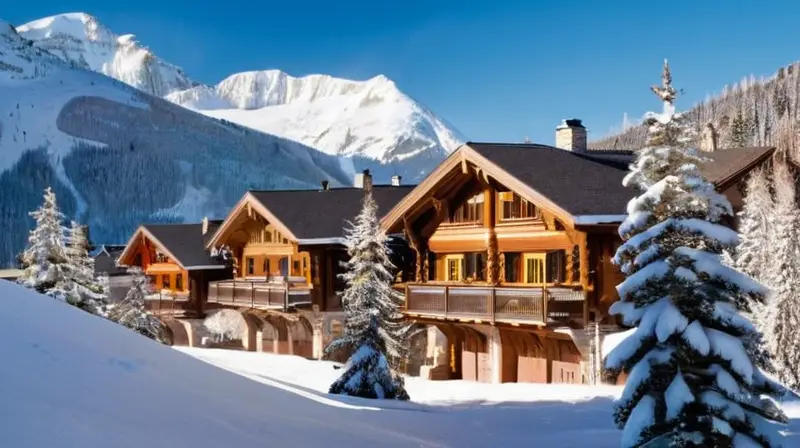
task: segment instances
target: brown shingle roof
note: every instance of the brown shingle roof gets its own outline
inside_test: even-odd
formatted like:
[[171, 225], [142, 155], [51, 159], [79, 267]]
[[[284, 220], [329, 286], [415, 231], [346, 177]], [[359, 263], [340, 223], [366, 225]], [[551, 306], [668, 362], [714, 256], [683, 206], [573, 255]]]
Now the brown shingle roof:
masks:
[[543, 195], [574, 216], [587, 215], [617, 215], [624, 214], [627, 202], [633, 197], [634, 191], [623, 186], [622, 180], [628, 171], [623, 164], [600, 160], [573, 152], [538, 144], [514, 144], [468, 143], [467, 145], [519, 180]]
[[[361, 209], [364, 190], [360, 188], [333, 188], [328, 190], [293, 190], [251, 191], [250, 193], [299, 239], [326, 238], [342, 237], [347, 222], [352, 220], [357, 216]], [[374, 185], [373, 196], [378, 205], [380, 217], [385, 214], [411, 190], [414, 186], [396, 186]]]
[[[176, 257], [178, 262], [190, 271], [194, 267], [221, 266], [221, 263], [211, 257], [205, 249], [205, 239], [211, 236], [211, 231], [203, 236], [201, 223], [194, 223], [190, 224], [147, 224], [142, 226], [170, 252]], [[208, 227], [211, 228], [211, 222]]]
[[[635, 195], [634, 189], [622, 187], [622, 181], [628, 170], [625, 163], [560, 149], [545, 145], [523, 144], [466, 143], [474, 150], [555, 203], [574, 216], [587, 215], [625, 215], [627, 202]], [[700, 167], [706, 178], [720, 187], [770, 156], [775, 149], [766, 147], [724, 149], [702, 154], [711, 160]]]

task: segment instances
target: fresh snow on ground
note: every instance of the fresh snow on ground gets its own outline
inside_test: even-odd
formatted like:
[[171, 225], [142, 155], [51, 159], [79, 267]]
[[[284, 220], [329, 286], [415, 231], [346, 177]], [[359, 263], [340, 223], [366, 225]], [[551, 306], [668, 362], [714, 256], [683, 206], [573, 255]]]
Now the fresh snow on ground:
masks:
[[[621, 389], [614, 387], [518, 384], [493, 385], [458, 381], [435, 382], [408, 377], [406, 386], [413, 402], [379, 401], [329, 395], [324, 392], [340, 371], [331, 362], [311, 361], [294, 356], [192, 348], [173, 349], [150, 340], [116, 324], [9, 282], [0, 281], [0, 300], [4, 301], [0, 322], [0, 355], [5, 363], [0, 375], [5, 392], [0, 403], [0, 429], [5, 445], [23, 447], [97, 448], [104, 447], [224, 447], [303, 446], [459, 447], [530, 446], [617, 448], [621, 435], [611, 423], [611, 403]], [[792, 419], [789, 446], [800, 443], [800, 422]], [[785, 406], [791, 418], [800, 418], [800, 407]]]
[[[268, 386], [278, 387], [330, 406], [367, 408], [379, 414], [398, 409], [406, 410], [410, 414], [423, 413], [425, 423], [416, 423], [414, 434], [421, 436], [436, 427], [443, 428], [446, 446], [531, 446], [617, 448], [623, 433], [614, 428], [612, 416], [612, 403], [622, 392], [622, 386], [598, 386], [518, 383], [490, 384], [461, 381], [432, 381], [407, 376], [405, 387], [411, 397], [411, 402], [379, 401], [343, 397], [327, 394], [328, 387], [341, 373], [333, 362], [308, 360], [295, 356], [216, 349], [175, 347], [180, 351]], [[800, 404], [784, 404], [784, 409], [792, 420], [790, 424], [791, 436], [788, 440], [800, 444]]]

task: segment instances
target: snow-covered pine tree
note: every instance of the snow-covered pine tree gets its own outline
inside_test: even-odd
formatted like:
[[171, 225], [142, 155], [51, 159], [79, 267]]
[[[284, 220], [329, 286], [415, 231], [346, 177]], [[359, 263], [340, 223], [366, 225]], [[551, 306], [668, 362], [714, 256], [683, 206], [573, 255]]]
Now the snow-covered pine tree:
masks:
[[764, 168], [760, 168], [752, 172], [747, 180], [743, 208], [739, 215], [739, 222], [740, 241], [735, 250], [735, 267], [742, 272], [754, 278], [764, 284], [768, 284], [765, 274], [772, 271], [770, 264], [773, 254], [773, 249], [770, 244], [773, 232], [774, 223], [772, 217], [775, 210], [775, 205], [772, 197], [770, 181]]
[[69, 242], [67, 251], [70, 267], [71, 290], [68, 296], [67, 301], [75, 306], [97, 315], [104, 315], [106, 303], [106, 292], [101, 282], [95, 278], [94, 265], [94, 260], [89, 254], [89, 244], [84, 227], [72, 220], [69, 235]]
[[767, 278], [773, 289], [768, 301], [760, 324], [767, 350], [772, 356], [774, 369], [780, 380], [793, 390], [800, 390], [800, 264], [800, 213], [797, 208], [796, 202], [795, 179], [785, 163], [778, 163], [775, 168], [776, 201], [775, 208], [775, 228], [772, 242], [768, 245], [770, 263], [763, 268], [768, 270]]
[[330, 393], [371, 398], [408, 400], [409, 396], [405, 390], [403, 380], [393, 367], [406, 356], [409, 329], [398, 309], [403, 297], [391, 288], [393, 277], [391, 271], [393, 267], [388, 255], [387, 237], [380, 227], [377, 212], [377, 205], [372, 196], [371, 189], [367, 188], [360, 213], [347, 231], [345, 244], [351, 259], [345, 264], [347, 272], [341, 275], [348, 285], [341, 298], [345, 315], [345, 328], [342, 337], [332, 342], [325, 350], [330, 353], [347, 346], [354, 350], [346, 365], [342, 374], [330, 387]]
[[17, 281], [28, 288], [63, 301], [67, 301], [69, 292], [71, 291], [69, 258], [65, 244], [65, 236], [62, 224], [63, 215], [59, 212], [55, 194], [49, 187], [45, 190], [42, 206], [29, 214], [36, 220], [36, 226], [30, 233], [28, 240], [28, 245], [20, 257], [24, 273]]
[[150, 291], [149, 290], [148, 280], [140, 268], [133, 267], [127, 271], [133, 276], [131, 286], [123, 300], [109, 307], [108, 318], [145, 336], [160, 342], [165, 343], [164, 329], [161, 321], [146, 309], [146, 298]]
[[[615, 405], [615, 422], [623, 430], [622, 447], [662, 446], [697, 447], [782, 446], [777, 422], [787, 422], [786, 417], [768, 396], [776, 396], [785, 390], [762, 373], [750, 355], [756, 329], [741, 314], [752, 300], [763, 299], [766, 289], [742, 273], [722, 264], [720, 253], [738, 243], [738, 234], [720, 224], [720, 220], [731, 213], [731, 206], [700, 173], [698, 165], [702, 160], [694, 150], [667, 146], [657, 150], [650, 146], [642, 151], [624, 183], [641, 191], [628, 204], [628, 216], [618, 230], [624, 242], [615, 255], [615, 262], [628, 277], [617, 287], [621, 300], [612, 305], [611, 314], [622, 314], [625, 324], [638, 327], [606, 357], [605, 366], [610, 377], [615, 378], [622, 371], [629, 372], [624, 391]], [[649, 114], [655, 130], [668, 125], [675, 117], [674, 94], [659, 94], [673, 92], [665, 66], [664, 86], [653, 89], [663, 102], [663, 114]], [[642, 157], [661, 158], [643, 164]], [[640, 171], [655, 167], [650, 173]]]

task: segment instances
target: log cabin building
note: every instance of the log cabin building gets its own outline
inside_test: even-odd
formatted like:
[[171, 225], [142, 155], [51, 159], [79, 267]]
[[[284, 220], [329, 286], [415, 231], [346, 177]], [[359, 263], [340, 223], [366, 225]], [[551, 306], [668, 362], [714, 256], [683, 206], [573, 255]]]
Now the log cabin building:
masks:
[[[160, 298], [169, 302], [170, 310], [186, 318], [198, 318], [204, 316], [204, 305], [207, 300], [209, 282], [221, 279], [231, 278], [231, 268], [221, 260], [211, 256], [205, 248], [205, 243], [222, 222], [204, 219], [202, 223], [180, 224], [142, 224], [134, 233], [118, 256], [117, 264], [124, 266], [139, 267], [148, 276], [152, 290]], [[151, 302], [147, 306], [156, 306]]]
[[[490, 382], [588, 382], [590, 355], [595, 332], [619, 331], [618, 322], [607, 310], [618, 297], [615, 287], [623, 277], [610, 260], [621, 242], [616, 229], [625, 217], [627, 202], [637, 193], [622, 184], [632, 152], [587, 150], [585, 129], [579, 120], [567, 120], [556, 130], [556, 145], [467, 143], [454, 152], [384, 217], [381, 223], [388, 233], [403, 233], [415, 255], [414, 280], [403, 285], [406, 292], [406, 315], [415, 322], [429, 325], [428, 368], [422, 372], [432, 379], [458, 378]], [[742, 207], [741, 181], [750, 170], [770, 159], [773, 148], [739, 148], [708, 153], [710, 160], [700, 169], [727, 196], [736, 209]]]
[[[340, 295], [346, 286], [339, 276], [344, 270], [341, 263], [349, 259], [344, 244], [344, 234], [347, 223], [359, 214], [366, 188], [370, 188], [381, 212], [388, 211], [413, 188], [400, 185], [400, 177], [395, 177], [391, 185], [372, 185], [371, 175], [366, 171], [356, 176], [354, 187], [331, 188], [325, 180], [318, 190], [292, 190], [248, 191], [234, 207], [206, 243], [205, 249], [209, 252], [225, 251], [233, 261], [233, 279], [209, 282], [208, 305], [248, 309], [248, 333], [242, 341], [247, 350], [299, 354], [310, 357], [320, 357], [325, 343], [339, 333], [343, 319]], [[389, 243], [393, 261], [398, 268], [399, 281], [405, 280], [403, 267], [412, 265], [410, 253], [403, 238], [392, 238]]]

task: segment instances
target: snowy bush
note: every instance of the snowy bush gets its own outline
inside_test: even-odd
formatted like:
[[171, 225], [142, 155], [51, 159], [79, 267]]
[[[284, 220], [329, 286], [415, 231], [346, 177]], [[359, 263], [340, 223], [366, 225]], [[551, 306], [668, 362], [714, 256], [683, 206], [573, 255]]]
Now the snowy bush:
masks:
[[345, 315], [344, 334], [325, 349], [328, 354], [345, 347], [353, 348], [354, 352], [348, 361], [342, 374], [330, 387], [330, 393], [372, 398], [408, 400], [402, 377], [394, 369], [407, 356], [409, 331], [410, 327], [404, 320], [398, 309], [402, 298], [391, 286], [393, 279], [387, 248], [387, 237], [380, 227], [376, 204], [369, 189], [366, 189], [362, 210], [348, 230], [345, 244], [351, 259], [345, 263], [348, 271], [342, 276], [348, 285], [341, 298]]
[[699, 171], [698, 164], [704, 160], [693, 150], [684, 149], [681, 143], [684, 124], [677, 120], [673, 104], [677, 92], [672, 88], [669, 70], [665, 62], [662, 87], [652, 88], [663, 102], [663, 113], [649, 115], [651, 135], [647, 147], [640, 151], [624, 184], [638, 188], [640, 194], [629, 202], [626, 219], [618, 230], [624, 242], [613, 259], [627, 277], [617, 288], [621, 300], [612, 305], [610, 313], [622, 315], [625, 324], [638, 327], [606, 356], [605, 366], [612, 379], [624, 370], [628, 376], [623, 394], [615, 405], [614, 419], [623, 432], [622, 444], [625, 448], [659, 445], [684, 447], [781, 446], [780, 428], [775, 422], [787, 422], [786, 417], [769, 397], [777, 397], [786, 390], [763, 374], [753, 356], [757, 351], [757, 332], [744, 315], [753, 301], [763, 301], [766, 289], [746, 275], [722, 263], [722, 252], [733, 248], [738, 242], [738, 234], [720, 224], [721, 220], [732, 213], [730, 204]]
[[223, 309], [204, 319], [204, 327], [213, 334], [218, 337], [218, 342], [229, 340], [241, 339], [246, 329], [246, 324], [242, 315], [238, 311], [227, 309]]

